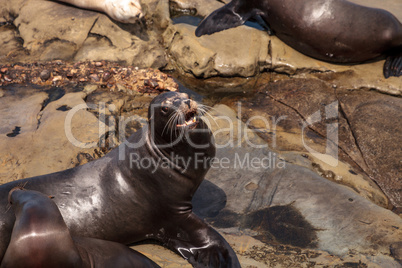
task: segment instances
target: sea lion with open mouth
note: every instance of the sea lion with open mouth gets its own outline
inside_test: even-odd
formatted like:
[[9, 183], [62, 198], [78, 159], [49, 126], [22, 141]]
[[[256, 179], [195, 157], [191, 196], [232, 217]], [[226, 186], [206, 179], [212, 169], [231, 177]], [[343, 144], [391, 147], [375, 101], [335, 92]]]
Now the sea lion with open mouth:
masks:
[[149, 110], [149, 123], [132, 135], [129, 139], [102, 158], [81, 166], [59, 172], [11, 182], [0, 186], [0, 205], [4, 213], [0, 214], [0, 259], [2, 259], [10, 242], [15, 216], [12, 211], [7, 211], [7, 195], [10, 190], [19, 185], [52, 196], [72, 236], [88, 237], [128, 244], [147, 239], [154, 239], [178, 253], [196, 267], [240, 267], [237, 256], [221, 235], [205, 223], [192, 212], [192, 198], [210, 166], [210, 161], [215, 155], [215, 148], [212, 134], [205, 122], [200, 117], [202, 109], [184, 93], [168, 92], [158, 96], [151, 102]]
[[195, 33], [198, 37], [206, 34], [210, 34], [242, 25], [248, 20], [256, 16], [260, 16], [279, 39], [298, 51], [313, 58], [334, 63], [359, 63], [387, 56], [383, 71], [385, 77], [396, 76], [402, 76], [402, 24], [396, 17], [387, 11], [381, 9], [371, 8], [355, 4], [345, 0], [234, 0], [221, 8], [216, 10], [200, 23]]

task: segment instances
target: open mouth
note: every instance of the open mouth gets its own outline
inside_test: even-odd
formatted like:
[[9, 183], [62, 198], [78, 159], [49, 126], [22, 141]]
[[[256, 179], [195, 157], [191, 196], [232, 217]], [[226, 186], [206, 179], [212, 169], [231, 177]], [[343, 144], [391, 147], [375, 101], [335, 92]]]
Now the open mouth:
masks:
[[197, 120], [196, 113], [194, 112], [190, 112], [186, 114], [185, 121], [183, 124], [177, 124], [176, 127], [185, 127], [194, 128], [196, 127], [198, 123], [198, 118]]

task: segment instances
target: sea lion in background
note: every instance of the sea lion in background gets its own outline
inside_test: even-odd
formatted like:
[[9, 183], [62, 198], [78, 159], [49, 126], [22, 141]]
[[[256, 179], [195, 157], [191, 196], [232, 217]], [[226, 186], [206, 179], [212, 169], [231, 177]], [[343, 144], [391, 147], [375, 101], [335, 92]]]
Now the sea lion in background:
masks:
[[15, 214], [16, 218], [10, 242], [0, 267], [24, 268], [31, 267], [77, 267], [75, 268], [97, 267], [124, 268], [122, 267], [154, 268], [161, 267], [143, 255], [121, 244], [113, 242], [90, 238], [80, 237], [71, 237], [70, 233], [55, 203], [48, 197], [37, 191], [26, 190], [21, 187], [16, 187], [10, 191], [8, 197], [9, 203]]
[[103, 12], [113, 19], [125, 23], [134, 23], [144, 16], [143, 14], [140, 2], [139, 0], [57, 0], [55, 1], [64, 2], [81, 8]]
[[53, 196], [56, 203], [72, 236], [88, 237], [128, 244], [148, 239], [154, 239], [178, 253], [196, 267], [241, 267], [233, 250], [220, 234], [209, 226], [192, 212], [192, 198], [210, 167], [210, 161], [215, 155], [215, 148], [212, 134], [205, 122], [200, 118], [201, 108], [184, 93], [168, 92], [155, 97], [150, 105], [147, 125], [132, 135], [129, 139], [102, 158], [71, 169], [59, 172], [11, 182], [0, 186], [0, 210], [4, 211], [0, 216], [0, 259], [2, 259], [10, 240], [15, 217], [11, 211], [6, 212], [7, 196], [10, 190], [19, 185]]
[[282, 41], [300, 52], [317, 59], [335, 63], [359, 63], [386, 56], [387, 57], [383, 70], [385, 78], [402, 75], [402, 25], [395, 16], [385, 10], [367, 7], [355, 4], [345, 0], [234, 0], [221, 8], [216, 10], [200, 23], [195, 33], [197, 37], [242, 25], [249, 19], [259, 15]]

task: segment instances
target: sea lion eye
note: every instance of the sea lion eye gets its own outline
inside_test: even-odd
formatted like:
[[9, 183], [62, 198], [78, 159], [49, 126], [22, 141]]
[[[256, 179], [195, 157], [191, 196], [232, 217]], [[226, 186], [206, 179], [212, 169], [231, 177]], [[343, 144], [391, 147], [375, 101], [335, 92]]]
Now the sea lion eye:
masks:
[[169, 109], [170, 108], [166, 106], [162, 106], [162, 111], [165, 113], [167, 113]]

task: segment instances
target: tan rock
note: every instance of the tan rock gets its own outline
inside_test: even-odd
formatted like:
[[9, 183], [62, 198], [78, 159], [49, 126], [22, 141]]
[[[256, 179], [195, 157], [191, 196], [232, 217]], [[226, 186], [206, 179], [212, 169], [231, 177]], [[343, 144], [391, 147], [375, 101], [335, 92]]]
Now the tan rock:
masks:
[[353, 132], [356, 138], [356, 141], [369, 168], [368, 172], [372, 179], [380, 186], [390, 199], [393, 205], [402, 210], [402, 191], [401, 168], [401, 163], [402, 147], [397, 145], [402, 144], [402, 113], [402, 100], [399, 98], [368, 91], [369, 92], [343, 92], [340, 96], [341, 103], [346, 115], [347, 115]]
[[[58, 100], [50, 103], [40, 112], [44, 100], [47, 97], [45, 93], [39, 93], [28, 98], [17, 101], [12, 101], [12, 108], [9, 107], [8, 113], [2, 114], [1, 120], [9, 123], [8, 127], [20, 126], [21, 130], [19, 134], [12, 137], [5, 135], [9, 133], [9, 129], [3, 128], [0, 137], [0, 181], [3, 183], [7, 181], [40, 175], [67, 169], [73, 167], [77, 164], [77, 155], [82, 152], [91, 153], [99, 140], [99, 121], [95, 116], [84, 109], [78, 110], [72, 120], [67, 132], [65, 124], [68, 111], [56, 110], [62, 106], [73, 108], [79, 105], [86, 105], [83, 99], [86, 95], [82, 93], [70, 93]], [[95, 146], [91, 148], [78, 148], [69, 141], [77, 140], [76, 145], [80, 144], [91, 145]], [[2, 106], [11, 101], [8, 96], [0, 99]], [[19, 113], [27, 115], [19, 118]], [[66, 136], [71, 131], [70, 140]], [[62, 152], [54, 148], [63, 148]], [[29, 101], [29, 105], [25, 102]]]
[[[265, 146], [263, 141], [251, 130], [238, 120], [235, 112], [223, 105], [214, 106], [213, 115], [217, 116], [216, 126], [211, 122], [217, 144], [226, 144], [231, 141], [229, 145], [217, 149], [217, 158], [228, 160], [214, 165], [205, 177], [210, 182], [201, 185], [193, 201], [195, 211], [200, 211], [197, 206], [203, 206], [203, 215], [216, 227], [223, 228], [228, 232], [237, 233], [238, 228], [262, 241], [278, 241], [282, 243], [294, 245], [310, 241], [310, 247], [326, 251], [339, 256], [347, 256], [350, 250], [366, 255], [368, 259], [384, 266], [394, 267], [398, 263], [390, 257], [390, 246], [399, 241], [402, 236], [402, 219], [392, 212], [376, 205], [347, 188], [325, 179], [310, 170], [293, 164]], [[263, 159], [272, 160], [260, 165], [252, 165], [252, 161], [241, 162], [237, 159]], [[211, 205], [215, 202], [221, 202], [221, 207], [218, 211]], [[214, 208], [213, 214], [208, 213], [208, 208]], [[304, 230], [293, 237], [297, 230]], [[227, 162], [230, 167], [221, 166]], [[215, 187], [221, 191], [214, 191]], [[255, 185], [250, 188], [250, 183]]]
[[[22, 39], [24, 40], [24, 48], [33, 51], [42, 50], [54, 42], [68, 43], [72, 43], [73, 46], [80, 47], [87, 37], [88, 33], [95, 21], [100, 15], [98, 13], [75, 8], [75, 7], [63, 5], [52, 1], [26, 1], [25, 5], [20, 9], [18, 18], [14, 22], [18, 28]], [[70, 54], [69, 58], [74, 54]]]
[[[239, 76], [247, 77], [256, 75], [261, 70], [270, 66], [270, 62], [268, 52], [268, 45], [269, 41], [268, 36], [262, 35], [258, 30], [242, 26], [237, 29], [232, 29], [218, 33], [212, 36], [204, 36], [200, 38], [196, 38], [194, 32], [196, 27], [185, 24], [176, 24], [169, 27], [164, 36], [165, 44], [169, 55], [173, 65], [187, 73], [191, 73], [197, 77], [226, 76]], [[247, 36], [247, 39], [243, 38], [237, 38], [240, 36]]]
[[197, 13], [197, 15], [202, 16], [207, 16], [215, 10], [223, 6], [223, 3], [219, 1], [213, 0], [194, 1], [192, 0], [174, 0], [170, 2], [172, 2], [176, 4], [178, 8], [185, 9], [192, 9], [190, 8], [196, 9]]

